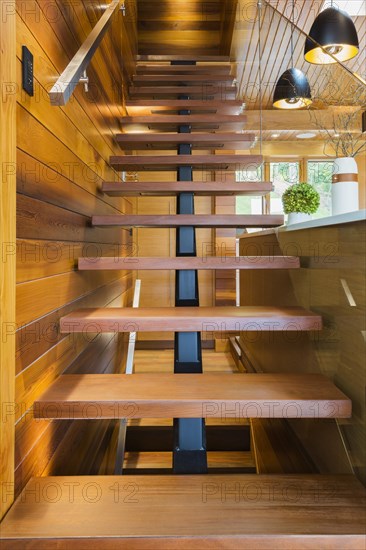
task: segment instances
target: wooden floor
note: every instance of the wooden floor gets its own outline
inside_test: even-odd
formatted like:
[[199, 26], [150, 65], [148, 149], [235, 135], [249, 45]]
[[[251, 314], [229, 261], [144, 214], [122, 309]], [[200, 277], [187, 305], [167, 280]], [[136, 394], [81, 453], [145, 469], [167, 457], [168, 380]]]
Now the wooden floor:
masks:
[[365, 550], [365, 489], [353, 476], [287, 475], [245, 475], [142, 476], [102, 476], [33, 478], [7, 516], [1, 527], [1, 550], [66, 550], [70, 548], [81, 550], [119, 549], [128, 550], [192, 550], [219, 548], [230, 550], [247, 549], [254, 550], [295, 550], [300, 549]]

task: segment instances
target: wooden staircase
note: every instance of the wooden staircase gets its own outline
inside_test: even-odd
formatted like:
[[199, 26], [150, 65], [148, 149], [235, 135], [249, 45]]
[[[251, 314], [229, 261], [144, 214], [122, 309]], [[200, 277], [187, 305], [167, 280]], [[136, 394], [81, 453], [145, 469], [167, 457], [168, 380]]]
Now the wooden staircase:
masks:
[[104, 182], [102, 189], [109, 196], [119, 197], [140, 196], [175, 196], [181, 193], [192, 193], [196, 196], [210, 196], [251, 195], [264, 195], [268, 193], [272, 190], [272, 184], [265, 182], [226, 182], [218, 181], [202, 182], [196, 181], [192, 182], [186, 181], [177, 181], [173, 182], [108, 182]]
[[253, 146], [255, 139], [254, 134], [247, 134], [227, 133], [224, 135], [214, 133], [176, 134], [168, 134], [161, 133], [157, 134], [122, 134], [118, 135], [117, 140], [122, 150], [149, 150], [153, 149], [164, 150], [176, 149], [179, 144], [192, 144], [195, 148], [212, 149], [249, 149]]
[[78, 270], [119, 270], [123, 269], [148, 270], [182, 270], [186, 269], [201, 270], [254, 269], [294, 269], [300, 267], [299, 258], [295, 257], [272, 256], [246, 257], [215, 256], [211, 257], [147, 257], [130, 256], [126, 257], [90, 257], [80, 258], [78, 262]]
[[[126, 101], [126, 107], [131, 116], [139, 114], [144, 116], [148, 115], [165, 113], [172, 114], [177, 114], [181, 108], [181, 99], [142, 99], [132, 100], [130, 99]], [[204, 114], [214, 114], [219, 112], [223, 115], [239, 115], [243, 109], [243, 105], [242, 101], [236, 99], [223, 101], [215, 100], [208, 101], [200, 99], [190, 99], [185, 101], [185, 106], [190, 112]]]
[[349, 418], [351, 414], [351, 404], [348, 398], [324, 376], [315, 374], [239, 374], [235, 375], [219, 374], [186, 374], [182, 375], [162, 373], [158, 374], [117, 374], [63, 375], [34, 403], [34, 415], [38, 418], [68, 419], [99, 418], [207, 418]]
[[1, 531], [1, 550], [15, 550], [33, 548], [44, 550], [88, 549], [157, 550], [213, 548], [263, 550], [286, 548], [293, 550], [344, 549], [364, 550], [364, 511], [365, 489], [352, 475], [327, 476], [311, 475], [244, 475], [144, 476], [90, 476], [76, 477], [68, 476], [32, 478], [3, 523]]
[[[176, 471], [187, 475], [154, 475], [53, 477], [35, 478], [30, 481], [1, 525], [1, 550], [26, 549], [169, 549], [236, 548], [265, 549], [364, 548], [364, 488], [353, 476], [302, 475], [210, 474], [188, 475], [194, 461], [199, 459], [203, 473], [207, 457], [203, 438], [201, 448], [188, 449], [180, 445], [187, 426], [196, 436], [205, 432], [205, 420], [261, 418], [350, 418], [351, 401], [326, 377], [316, 374], [293, 374], [201, 373], [198, 343], [197, 359], [173, 374], [61, 375], [34, 404], [34, 416], [41, 419], [115, 419], [174, 418], [175, 435], [174, 460], [179, 461], [179, 451], [185, 458]], [[200, 155], [185, 152], [187, 147], [241, 151], [250, 149], [254, 135], [242, 133], [245, 122], [228, 58], [204, 56], [196, 60], [205, 65], [182, 65], [173, 63], [193, 60], [172, 56], [140, 56], [127, 105], [128, 115], [121, 120], [123, 132], [116, 138], [122, 150], [143, 151], [145, 155], [124, 155], [112, 157], [111, 164], [117, 171], [178, 170], [175, 182], [104, 182], [103, 191], [110, 196], [176, 196], [181, 209], [176, 215], [144, 216], [135, 215], [93, 216], [93, 226], [150, 227], [174, 227], [178, 230], [203, 227], [276, 227], [283, 223], [283, 216], [265, 215], [252, 216], [198, 215], [186, 211], [182, 200], [188, 197], [192, 205], [194, 195], [262, 195], [272, 190], [268, 182], [237, 182], [231, 177], [215, 181], [193, 181], [184, 170], [226, 171], [260, 165], [262, 158], [248, 154]], [[198, 298], [192, 306], [184, 307], [182, 298], [175, 308], [101, 308], [77, 310], [61, 319], [61, 332], [78, 333], [149, 331], [176, 331], [176, 362], [187, 335], [189, 342], [198, 342], [203, 331], [320, 331], [323, 322], [317, 314], [298, 307], [198, 307]], [[299, 259], [291, 257], [196, 257], [195, 250], [189, 255], [179, 254], [174, 258], [121, 257], [79, 258], [79, 270], [176, 270], [176, 278], [208, 269], [299, 269]], [[151, 452], [140, 464], [141, 468], [151, 468], [152, 463], [165, 470], [172, 458]], [[125, 455], [124, 465], [130, 475], [137, 454]], [[252, 458], [242, 454], [231, 459], [253, 468]], [[156, 155], [155, 151], [177, 148], [179, 155]], [[222, 465], [222, 457], [210, 455], [211, 464]]]
[[223, 306], [218, 308], [212, 307], [183, 307], [175, 308], [171, 307], [139, 308], [102, 308], [77, 310], [63, 317], [60, 322], [61, 333], [114, 332], [130, 332], [134, 331], [139, 332], [149, 332], [162, 331], [166, 332], [177, 331], [189, 332], [194, 331], [249, 331], [253, 332], [263, 330], [290, 331], [317, 331], [322, 329], [321, 317], [300, 307], [273, 307], [255, 306], [247, 307]]
[[111, 227], [109, 226], [132, 227], [150, 227], [173, 228], [180, 227], [215, 228], [223, 227], [228, 228], [253, 227], [275, 227], [281, 224], [283, 220], [283, 216], [279, 215], [205, 215], [182, 214], [178, 215], [114, 215], [92, 216], [92, 226]]

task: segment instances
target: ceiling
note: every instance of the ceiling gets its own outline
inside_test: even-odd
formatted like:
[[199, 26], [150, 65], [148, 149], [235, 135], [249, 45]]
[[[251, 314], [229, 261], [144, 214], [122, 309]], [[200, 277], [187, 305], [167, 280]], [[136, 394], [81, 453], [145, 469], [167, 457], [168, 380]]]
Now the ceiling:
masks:
[[[292, 2], [285, 0], [262, 0], [262, 14], [259, 34], [257, 0], [137, 0], [138, 10], [138, 37], [140, 54], [165, 55], [214, 55], [230, 53], [238, 83], [239, 96], [246, 104], [247, 110], [271, 109], [274, 87], [280, 75], [291, 66], [291, 34], [294, 48], [294, 65], [306, 73], [311, 86], [315, 107], [325, 108], [335, 105], [366, 105], [366, 87], [339, 65], [315, 66], [305, 62], [303, 54], [305, 36], [323, 5], [323, 0], [294, 0], [294, 27], [290, 21], [292, 14]], [[366, 79], [366, 16], [353, 17], [360, 41], [360, 51], [357, 57], [344, 64], [351, 70]], [[291, 121], [287, 130], [272, 128], [263, 133], [264, 140], [280, 140], [293, 141], [299, 132]], [[315, 139], [322, 139], [321, 134], [314, 127]], [[262, 54], [259, 64], [259, 37]], [[296, 119], [296, 113], [292, 112], [290, 120]]]
[[[284, 0], [271, 0], [263, 3], [260, 32], [261, 48], [261, 63], [259, 63], [259, 32], [256, 3], [247, 2], [248, 8], [246, 12], [241, 8], [235, 24], [233, 40], [232, 56], [237, 62], [237, 73], [239, 85], [239, 95], [246, 103], [248, 109], [259, 109], [261, 101], [264, 109], [272, 108], [272, 99], [274, 88], [279, 77], [291, 64], [291, 34], [293, 38], [294, 56], [294, 66], [302, 70], [308, 77], [317, 106], [326, 106], [334, 104], [366, 104], [366, 88], [343, 68], [339, 64], [318, 66], [307, 63], [303, 55], [305, 35], [309, 30], [322, 5], [320, 0], [296, 0], [294, 12], [295, 29], [291, 24], [292, 3]], [[358, 56], [344, 65], [366, 78], [366, 17], [354, 18], [360, 41], [360, 50]], [[260, 69], [262, 74], [260, 87]]]

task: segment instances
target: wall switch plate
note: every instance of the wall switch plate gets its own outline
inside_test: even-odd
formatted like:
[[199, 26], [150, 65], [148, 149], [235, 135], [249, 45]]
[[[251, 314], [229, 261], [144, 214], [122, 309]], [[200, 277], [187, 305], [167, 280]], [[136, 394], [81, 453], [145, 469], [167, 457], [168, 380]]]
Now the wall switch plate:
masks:
[[22, 82], [23, 88], [30, 96], [34, 96], [34, 80], [33, 59], [33, 55], [26, 46], [22, 46]]

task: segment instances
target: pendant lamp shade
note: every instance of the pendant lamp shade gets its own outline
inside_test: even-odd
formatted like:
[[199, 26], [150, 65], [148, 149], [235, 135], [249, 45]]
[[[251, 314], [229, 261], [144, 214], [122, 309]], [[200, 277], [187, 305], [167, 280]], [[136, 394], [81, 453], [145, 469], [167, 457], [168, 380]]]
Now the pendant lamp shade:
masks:
[[304, 73], [300, 70], [296, 68], [290, 68], [283, 73], [276, 84], [273, 100], [273, 106], [279, 109], [298, 109], [310, 105], [312, 102], [310, 85]]
[[307, 62], [314, 64], [329, 64], [336, 63], [336, 60], [343, 62], [357, 56], [359, 49], [359, 43], [356, 29], [350, 16], [345, 12], [333, 7], [329, 7], [320, 13], [315, 20], [310, 30], [308, 39], [306, 39], [304, 55]]

